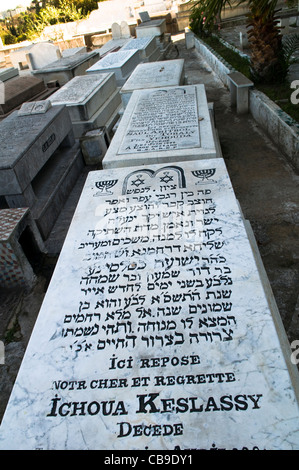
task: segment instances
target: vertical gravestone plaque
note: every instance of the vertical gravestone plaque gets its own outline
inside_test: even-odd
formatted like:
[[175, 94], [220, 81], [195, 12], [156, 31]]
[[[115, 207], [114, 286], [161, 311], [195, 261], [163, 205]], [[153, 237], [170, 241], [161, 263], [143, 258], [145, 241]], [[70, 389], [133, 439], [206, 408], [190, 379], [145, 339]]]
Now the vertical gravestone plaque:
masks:
[[84, 189], [36, 324], [0, 430], [0, 449], [49, 449], [172, 450], [179, 449], [299, 449], [297, 386], [299, 378], [289, 365], [285, 335], [277, 330], [267, 299], [223, 160], [212, 159], [199, 162], [156, 165], [90, 173]]

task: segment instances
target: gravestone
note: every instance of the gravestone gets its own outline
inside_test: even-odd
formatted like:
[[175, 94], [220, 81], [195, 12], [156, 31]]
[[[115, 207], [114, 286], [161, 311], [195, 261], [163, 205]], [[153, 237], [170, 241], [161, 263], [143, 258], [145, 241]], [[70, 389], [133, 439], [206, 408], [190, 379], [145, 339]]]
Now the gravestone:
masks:
[[1, 69], [0, 72], [0, 81], [3, 82], [4, 82], [18, 76], [19, 74], [19, 72], [17, 68], [11, 67], [9, 68]]
[[132, 39], [123, 46], [120, 50], [129, 50], [138, 49], [141, 61], [142, 62], [150, 62], [158, 60], [160, 56], [160, 51], [157, 45], [155, 37], [146, 37], [144, 38], [136, 38]]
[[130, 28], [127, 22], [123, 20], [120, 24], [121, 32], [121, 37], [129, 39], [131, 37]]
[[34, 44], [30, 44], [30, 45], [18, 48], [9, 52], [9, 57], [10, 61], [14, 67], [20, 70], [22, 70], [29, 67], [28, 60], [26, 56], [26, 55], [34, 46]]
[[279, 317], [269, 291], [265, 290], [223, 159], [207, 160], [90, 172], [38, 317], [0, 428], [0, 449], [86, 450], [140, 450], [237, 449], [299, 450], [298, 372], [290, 360], [290, 349], [285, 332], [276, 325]]
[[120, 39], [122, 36], [121, 32], [121, 28], [119, 24], [115, 22], [111, 25], [112, 38], [115, 39]]
[[140, 25], [136, 26], [136, 36], [137, 38], [146, 37], [150, 37], [154, 36], [159, 37], [164, 33], [166, 32], [166, 20], [164, 19], [155, 19], [157, 20], [153, 20], [142, 22]]
[[127, 106], [108, 150], [103, 160], [103, 169], [127, 166], [132, 166], [148, 164], [148, 162], [157, 163], [186, 160], [193, 160], [216, 157], [216, 150], [211, 121], [205, 91], [204, 85], [191, 85], [187, 86], [180, 86], [141, 90], [134, 91]]
[[68, 57], [75, 54], [79, 54], [87, 52], [86, 47], [87, 46], [80, 46], [82, 47], [77, 47], [65, 49], [66, 50], [61, 51], [62, 57]]
[[13, 209], [0, 209], [0, 278], [1, 286], [7, 288], [26, 287], [31, 289], [36, 279], [35, 275], [29, 260], [26, 255], [27, 251], [23, 249], [21, 240], [25, 233], [27, 237], [27, 248], [29, 239], [33, 247], [40, 253], [45, 252], [44, 245], [39, 233], [32, 218], [28, 208], [15, 208]]
[[142, 23], [146, 22], [151, 20], [150, 16], [148, 12], [149, 11], [142, 11], [144, 12], [139, 12], [139, 15]]
[[33, 75], [42, 79], [43, 79], [45, 84], [53, 80], [59, 81], [58, 82], [61, 87], [70, 80], [76, 76], [84, 75], [87, 69], [93, 65], [99, 58], [99, 52], [95, 51], [91, 52], [76, 54], [66, 57], [64, 57], [45, 66], [37, 70], [32, 71]]
[[30, 111], [26, 105], [28, 111], [24, 113], [24, 109], [12, 113], [0, 123], [0, 146], [2, 150], [0, 157], [0, 195], [4, 197], [8, 206], [12, 208], [28, 207], [44, 240], [46, 239], [61, 209], [62, 204], [66, 199], [83, 166], [83, 160], [79, 145], [75, 142], [70, 118], [66, 106], [52, 106], [42, 113], [34, 107]]
[[51, 96], [49, 99], [53, 105], [66, 105], [69, 112], [73, 127], [75, 137], [79, 138], [87, 131], [93, 129], [107, 126], [110, 133], [111, 127], [110, 121], [114, 124], [118, 116], [118, 110], [121, 104], [121, 100], [119, 92], [117, 89], [115, 75], [112, 73], [103, 73], [101, 74], [92, 74], [76, 77], [71, 80]]
[[26, 55], [27, 61], [30, 69], [35, 70], [40, 69], [54, 62], [62, 57], [59, 47], [53, 44], [49, 43], [37, 43], [39, 44], [34, 44]]
[[128, 78], [136, 66], [140, 63], [140, 59], [139, 55], [138, 50], [131, 50], [127, 51], [119, 51], [111, 53], [107, 55], [98, 61], [86, 71], [89, 74], [97, 73], [110, 72], [115, 73], [117, 85], [122, 86]]
[[21, 76], [12, 78], [4, 83], [4, 96], [5, 98], [1, 104], [0, 102], [0, 117], [5, 115], [9, 113], [21, 105], [25, 102], [31, 100], [36, 99], [40, 96], [44, 97], [47, 93], [47, 90], [43, 81], [37, 77], [29, 76]]
[[184, 59], [175, 59], [177, 60], [162, 61], [139, 64], [121, 89], [121, 97], [125, 108], [130, 99], [134, 90], [148, 89], [172, 86], [183, 85], [185, 80], [184, 71]]
[[99, 50], [100, 57], [102, 58], [108, 54], [112, 52], [116, 52], [120, 50], [129, 40], [126, 38], [121, 38], [117, 39], [112, 39], [105, 43]]

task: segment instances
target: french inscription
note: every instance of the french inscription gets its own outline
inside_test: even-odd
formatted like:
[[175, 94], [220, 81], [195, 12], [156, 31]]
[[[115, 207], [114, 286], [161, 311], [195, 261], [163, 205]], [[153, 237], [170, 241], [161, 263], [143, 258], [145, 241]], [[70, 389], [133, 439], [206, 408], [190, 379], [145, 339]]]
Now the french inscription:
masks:
[[[132, 171], [124, 179], [121, 197], [115, 198], [113, 193], [118, 180], [95, 181], [94, 196], [105, 196], [97, 210], [100, 223], [94, 228], [87, 228], [84, 239], [76, 245], [86, 264], [78, 285], [81, 295], [76, 311], [66, 313], [59, 334], [63, 343], [80, 358], [91, 354], [108, 353], [106, 374], [91, 379], [55, 380], [52, 384], [53, 395], [47, 411], [47, 418], [88, 416], [117, 417], [114, 431], [118, 440], [129, 438], [167, 436], [173, 438], [184, 435], [185, 429], [184, 419], [161, 423], [136, 423], [136, 418], [144, 416], [171, 416], [178, 417], [236, 412], [257, 412], [263, 407], [263, 396], [258, 387], [252, 386], [250, 391], [229, 392], [229, 386], [239, 380], [234, 370], [217, 368], [206, 371], [205, 355], [193, 353], [199, 345], [202, 352], [213, 343], [234, 341], [239, 322], [234, 310], [234, 282], [229, 260], [221, 253], [225, 243], [223, 223], [217, 213], [217, 204], [212, 196], [217, 169], [211, 168], [193, 173], [194, 185], [191, 191], [187, 188], [184, 170], [179, 166], [168, 165], [155, 171], [145, 168]], [[129, 391], [134, 396], [129, 400], [109, 399], [109, 393], [115, 390]], [[63, 391], [86, 392], [83, 401], [63, 399]], [[103, 400], [88, 400], [88, 390], [107, 391]], [[203, 395], [206, 385], [214, 386], [214, 394]], [[227, 393], [218, 393], [218, 386], [227, 387]], [[184, 387], [191, 387], [195, 390], [192, 394], [184, 392]], [[173, 355], [174, 351], [192, 351], [188, 354]], [[181, 392], [171, 397], [171, 392], [178, 388]], [[140, 357], [139, 350], [146, 351], [146, 355]], [[156, 355], [155, 351], [165, 351], [164, 355]], [[161, 388], [170, 392], [165, 395]]]
[[273, 323], [240, 218], [240, 214], [223, 162], [216, 159], [199, 162], [160, 165], [90, 173], [58, 263], [44, 307], [39, 316], [39, 328], [34, 337], [35, 344], [27, 353], [31, 363], [23, 363], [17, 384], [18, 399], [14, 401], [2, 436], [24, 443], [24, 429], [28, 429], [26, 445], [41, 448], [137, 449], [265, 449], [298, 447], [298, 411]]

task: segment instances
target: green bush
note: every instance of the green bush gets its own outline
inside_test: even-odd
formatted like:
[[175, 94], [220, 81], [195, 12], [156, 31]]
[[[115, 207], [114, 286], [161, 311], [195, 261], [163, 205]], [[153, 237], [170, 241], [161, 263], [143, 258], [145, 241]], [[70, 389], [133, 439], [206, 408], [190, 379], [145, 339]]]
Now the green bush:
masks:
[[2, 38], [3, 38], [3, 41], [5, 45], [9, 45], [17, 43], [17, 37], [10, 33], [5, 33], [7, 34], [4, 34]]

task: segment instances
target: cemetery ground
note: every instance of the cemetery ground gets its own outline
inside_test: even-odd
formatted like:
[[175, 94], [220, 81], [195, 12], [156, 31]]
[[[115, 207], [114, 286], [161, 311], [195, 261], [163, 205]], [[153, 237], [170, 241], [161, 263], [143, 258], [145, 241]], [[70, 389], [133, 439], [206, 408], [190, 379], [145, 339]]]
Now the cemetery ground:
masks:
[[[265, 268], [290, 342], [299, 339], [299, 307], [298, 296], [299, 274], [299, 176], [294, 169], [250, 115], [237, 115], [235, 110], [231, 109], [229, 92], [210, 68], [201, 58], [195, 49], [186, 50], [184, 35], [180, 34], [172, 37], [175, 46], [168, 58], [170, 60], [178, 57], [185, 59], [185, 71], [188, 84], [204, 83], [209, 103], [214, 103], [215, 121], [223, 154], [236, 196], [239, 202], [245, 219], [250, 221]], [[36, 282], [31, 291], [4, 291], [0, 289], [0, 338], [5, 344], [5, 364], [0, 365], [0, 420], [1, 420], [17, 373], [54, 268], [88, 172], [94, 168], [86, 167], [68, 200], [47, 242], [48, 253], [41, 259], [35, 260]]]

